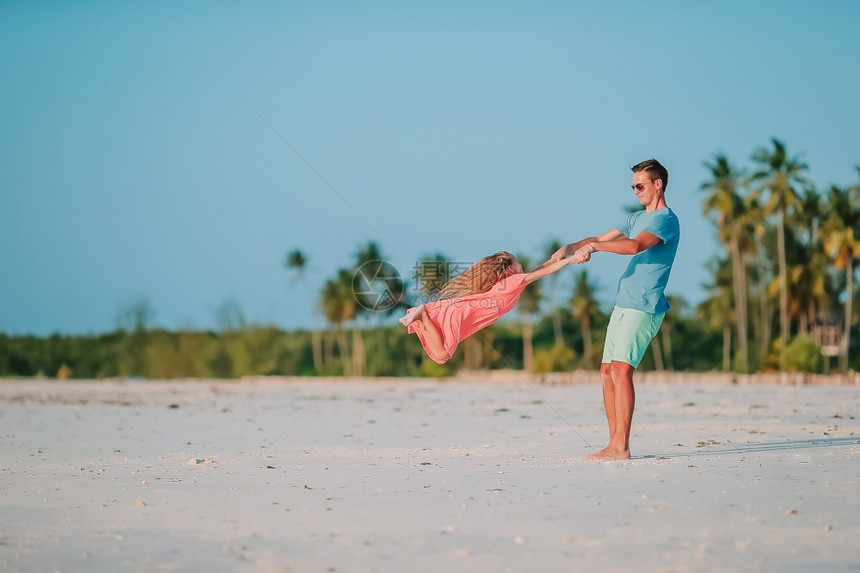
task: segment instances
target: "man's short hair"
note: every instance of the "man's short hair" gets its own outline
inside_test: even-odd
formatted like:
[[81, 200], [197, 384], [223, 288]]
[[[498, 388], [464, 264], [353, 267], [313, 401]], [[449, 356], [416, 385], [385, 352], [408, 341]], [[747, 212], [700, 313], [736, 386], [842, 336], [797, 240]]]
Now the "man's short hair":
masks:
[[668, 185], [668, 172], [666, 168], [655, 159], [651, 158], [641, 162], [635, 165], [631, 168], [632, 172], [637, 173], [643, 171], [647, 172], [652, 179], [662, 179], [664, 192]]

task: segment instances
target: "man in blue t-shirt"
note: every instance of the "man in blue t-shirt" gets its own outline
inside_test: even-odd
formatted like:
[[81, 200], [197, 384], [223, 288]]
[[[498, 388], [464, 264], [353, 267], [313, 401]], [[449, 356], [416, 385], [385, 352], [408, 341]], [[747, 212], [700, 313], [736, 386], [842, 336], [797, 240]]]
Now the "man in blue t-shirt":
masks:
[[560, 248], [552, 257], [553, 262], [572, 255], [577, 263], [588, 262], [594, 252], [601, 251], [625, 255], [634, 255], [619, 282], [616, 304], [609, 321], [600, 373], [603, 384], [603, 399], [609, 426], [609, 443], [604, 449], [587, 457], [591, 460], [630, 459], [629, 437], [635, 401], [633, 373], [641, 360], [652, 338], [657, 334], [665, 313], [670, 308], [664, 292], [677, 250], [680, 232], [678, 219], [674, 212], [667, 207], [664, 194], [668, 181], [668, 171], [656, 159], [649, 159], [632, 167], [633, 175], [632, 189], [645, 209], [631, 214], [623, 224], [597, 237], [588, 237]]

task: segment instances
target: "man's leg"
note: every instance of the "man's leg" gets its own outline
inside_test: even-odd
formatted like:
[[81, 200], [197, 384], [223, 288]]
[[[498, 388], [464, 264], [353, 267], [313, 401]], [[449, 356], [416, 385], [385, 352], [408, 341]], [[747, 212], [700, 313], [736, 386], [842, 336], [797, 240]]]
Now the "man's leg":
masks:
[[611, 375], [615, 390], [615, 414], [616, 424], [615, 433], [607, 449], [612, 453], [616, 455], [616, 459], [630, 459], [629, 440], [635, 403], [635, 392], [633, 384], [634, 367], [624, 362], [614, 360], [611, 365]]
[[605, 410], [609, 428], [609, 443], [611, 443], [615, 435], [616, 423], [615, 398], [615, 390], [613, 381], [611, 375], [610, 363], [601, 363], [600, 375], [602, 383], [603, 397]]
[[601, 364], [601, 378], [603, 382], [603, 388], [604, 404], [610, 431], [610, 437], [608, 445], [602, 450], [586, 457], [587, 460], [630, 459], [629, 440], [633, 412], [635, 404], [635, 393], [632, 380], [634, 369], [632, 365], [619, 361], [613, 361], [609, 364]]

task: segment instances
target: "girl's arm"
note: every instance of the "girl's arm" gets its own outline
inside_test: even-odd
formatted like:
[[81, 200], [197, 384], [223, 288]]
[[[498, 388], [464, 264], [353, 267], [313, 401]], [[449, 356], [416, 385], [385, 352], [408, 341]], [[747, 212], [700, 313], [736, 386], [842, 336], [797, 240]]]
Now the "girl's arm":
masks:
[[568, 258], [552, 262], [552, 259], [545, 262], [539, 267], [533, 271], [527, 274], [523, 281], [523, 284], [529, 284], [537, 280], [554, 273], [566, 266], [575, 262], [574, 258]]

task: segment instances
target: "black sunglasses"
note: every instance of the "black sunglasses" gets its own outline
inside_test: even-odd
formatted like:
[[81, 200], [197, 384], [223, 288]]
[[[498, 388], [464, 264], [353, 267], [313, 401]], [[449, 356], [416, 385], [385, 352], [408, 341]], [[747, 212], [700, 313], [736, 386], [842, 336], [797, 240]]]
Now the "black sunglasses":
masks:
[[[631, 185], [631, 189], [635, 191], [638, 191], [644, 189], [644, 184], [638, 183], [640, 184], [635, 184]], [[655, 181], [657, 179], [651, 179], [651, 181]]]

